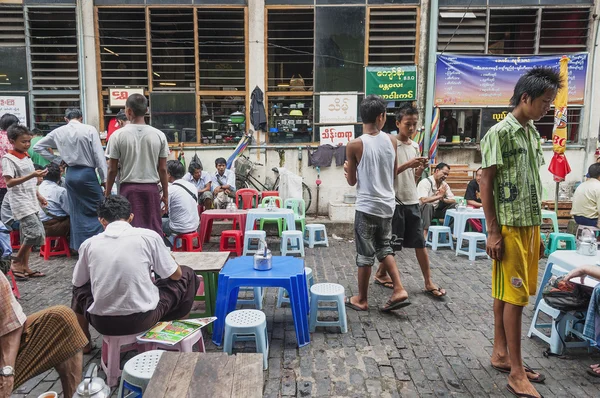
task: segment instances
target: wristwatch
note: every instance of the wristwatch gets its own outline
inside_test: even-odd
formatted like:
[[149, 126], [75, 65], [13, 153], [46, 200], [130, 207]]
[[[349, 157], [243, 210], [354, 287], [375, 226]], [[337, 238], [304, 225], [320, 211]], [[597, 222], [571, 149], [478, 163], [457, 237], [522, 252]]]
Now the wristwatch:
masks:
[[14, 368], [11, 366], [5, 366], [1, 368], [0, 372], [0, 376], [7, 377], [15, 376], [14, 375]]

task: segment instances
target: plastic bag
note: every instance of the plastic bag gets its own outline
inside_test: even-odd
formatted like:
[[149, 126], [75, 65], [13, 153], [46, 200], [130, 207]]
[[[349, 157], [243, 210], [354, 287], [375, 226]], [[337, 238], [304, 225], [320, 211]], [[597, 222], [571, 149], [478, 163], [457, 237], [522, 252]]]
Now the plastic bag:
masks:
[[283, 201], [290, 198], [302, 198], [302, 177], [295, 174], [284, 168], [279, 168], [280, 181], [278, 190], [279, 194]]

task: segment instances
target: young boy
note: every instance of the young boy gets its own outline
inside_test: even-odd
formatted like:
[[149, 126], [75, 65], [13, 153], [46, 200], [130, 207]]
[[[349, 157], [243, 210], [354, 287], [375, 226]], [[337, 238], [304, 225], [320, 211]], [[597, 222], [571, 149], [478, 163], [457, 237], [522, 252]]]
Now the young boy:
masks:
[[522, 361], [521, 350], [521, 324], [523, 308], [529, 303], [529, 296], [536, 293], [539, 260], [544, 246], [540, 243], [541, 197], [542, 190], [539, 169], [544, 163], [539, 134], [533, 123], [547, 114], [561, 84], [558, 73], [548, 68], [534, 68], [523, 75], [517, 82], [510, 103], [514, 108], [505, 119], [491, 128], [482, 140], [482, 172], [480, 191], [488, 231], [487, 252], [493, 260], [492, 279], [492, 295], [494, 299], [494, 345], [491, 360], [492, 366], [499, 371], [509, 373], [507, 389], [515, 396], [541, 397], [530, 382], [542, 382], [545, 377], [525, 366]]
[[[419, 204], [416, 181], [420, 178], [428, 159], [420, 155], [419, 145], [410, 138], [416, 131], [418, 111], [412, 104], [406, 103], [396, 114], [396, 125], [398, 129], [398, 139], [397, 158], [399, 164], [395, 186], [395, 195], [400, 204], [396, 204], [396, 214], [392, 222], [392, 246], [399, 251], [403, 247], [414, 248], [425, 282], [425, 292], [436, 298], [440, 298], [446, 295], [446, 291], [432, 282], [430, 264], [423, 233], [423, 224]], [[374, 278], [375, 283], [389, 288], [393, 288], [392, 282], [381, 264]]]
[[358, 311], [368, 311], [367, 297], [371, 270], [376, 257], [382, 264], [383, 271], [389, 274], [392, 282], [393, 292], [390, 298], [380, 310], [389, 311], [409, 306], [408, 294], [402, 285], [394, 257], [394, 252], [390, 246], [392, 219], [395, 205], [394, 192], [394, 182], [397, 166], [396, 152], [397, 146], [396, 138], [381, 131], [386, 121], [386, 111], [387, 103], [380, 97], [370, 94], [360, 104], [360, 113], [363, 123], [363, 135], [347, 144], [347, 160], [344, 166], [345, 177], [351, 186], [357, 185], [357, 196], [355, 217], [356, 263], [358, 267], [358, 295], [346, 298], [346, 306]]
[[8, 188], [8, 196], [14, 219], [20, 223], [21, 246], [16, 257], [11, 266], [14, 276], [22, 280], [31, 277], [41, 277], [45, 275], [38, 271], [34, 271], [29, 268], [29, 257], [32, 246], [43, 245], [45, 237], [43, 225], [38, 215], [41, 203], [43, 207], [47, 206], [47, 202], [38, 192], [36, 188], [38, 177], [46, 176], [47, 170], [35, 170], [34, 165], [27, 153], [31, 143], [32, 134], [24, 125], [13, 125], [7, 130], [8, 138], [14, 149], [9, 151], [2, 159], [3, 176]]
[[226, 169], [227, 162], [223, 157], [215, 159], [215, 166], [217, 170], [212, 176], [211, 186], [213, 191], [214, 201], [214, 207], [218, 209], [226, 208], [227, 205], [230, 201], [230, 196], [235, 193], [236, 189], [235, 184], [235, 172]]
[[66, 189], [59, 185], [61, 180], [61, 173], [59, 165], [55, 163], [50, 163], [47, 168], [48, 172], [43, 178], [43, 180], [39, 186], [38, 191], [46, 200], [49, 204], [40, 213], [40, 219], [43, 223], [46, 236], [62, 236], [69, 239], [70, 233], [70, 209]]
[[177, 160], [169, 160], [167, 163], [167, 173], [169, 181], [169, 218], [163, 218], [162, 224], [164, 233], [168, 236], [193, 232], [197, 230], [200, 222], [197, 207], [197, 200], [196, 187], [191, 183], [181, 178], [184, 176], [185, 170], [183, 164]]

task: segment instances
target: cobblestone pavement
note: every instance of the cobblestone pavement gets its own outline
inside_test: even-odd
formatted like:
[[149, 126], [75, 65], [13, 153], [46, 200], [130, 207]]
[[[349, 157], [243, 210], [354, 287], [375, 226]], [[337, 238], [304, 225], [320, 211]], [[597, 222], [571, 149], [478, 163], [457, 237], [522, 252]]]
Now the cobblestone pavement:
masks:
[[[445, 301], [439, 301], [422, 293], [422, 277], [412, 248], [399, 254], [397, 260], [405, 286], [411, 296], [412, 306], [386, 315], [376, 308], [384, 304], [391, 290], [375, 285], [370, 286], [370, 310], [362, 314], [348, 309], [349, 333], [341, 335], [336, 328], [317, 329], [309, 346], [297, 348], [290, 308], [275, 309], [276, 289], [268, 289], [265, 309], [270, 337], [269, 370], [264, 372], [264, 397], [292, 396], [361, 397], [500, 397], [511, 396], [506, 389], [506, 376], [492, 369], [489, 364], [493, 334], [492, 301], [490, 296], [491, 261], [481, 259], [471, 263], [463, 256], [457, 257], [449, 250], [430, 251], [434, 280], [449, 292]], [[568, 359], [544, 357], [545, 344], [525, 336], [533, 314], [533, 306], [529, 304], [524, 313], [523, 350], [526, 363], [547, 376], [546, 385], [535, 385], [545, 397], [600, 397], [600, 380], [587, 375], [586, 366], [599, 360], [600, 356], [595, 350], [589, 355], [586, 350], [568, 350]], [[46, 262], [36, 257], [31, 267], [48, 273], [48, 277], [19, 283], [22, 296], [20, 302], [28, 314], [55, 304], [71, 304], [71, 275], [75, 259], [52, 259]], [[334, 282], [342, 284], [348, 294], [357, 292], [354, 244], [346, 240], [335, 240], [330, 238], [330, 248], [306, 249], [306, 265], [313, 268], [316, 282]], [[36, 397], [47, 390], [62, 391], [56, 371], [49, 371], [27, 382], [15, 392], [14, 397]], [[98, 348], [84, 359], [86, 364], [99, 361], [100, 353]], [[216, 351], [209, 338], [205, 338], [208, 351]], [[99, 348], [101, 341], [94, 332], [95, 345]], [[252, 346], [241, 346], [240, 351], [252, 351]], [[540, 263], [540, 278], [545, 264], [543, 259]], [[204, 250], [216, 250], [215, 243]], [[277, 251], [277, 245], [274, 241], [272, 250]]]

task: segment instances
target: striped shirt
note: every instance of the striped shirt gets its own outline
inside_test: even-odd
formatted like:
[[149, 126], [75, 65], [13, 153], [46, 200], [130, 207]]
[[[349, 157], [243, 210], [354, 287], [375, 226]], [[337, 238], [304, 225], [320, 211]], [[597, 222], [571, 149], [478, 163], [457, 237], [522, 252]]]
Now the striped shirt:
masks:
[[521, 227], [526, 226], [536, 226], [541, 224], [541, 182], [539, 170], [544, 163], [539, 134], [531, 120], [524, 128], [510, 112], [505, 119], [492, 127], [481, 141], [482, 161], [482, 168], [497, 167], [494, 183], [494, 199], [496, 212], [500, 225]]

